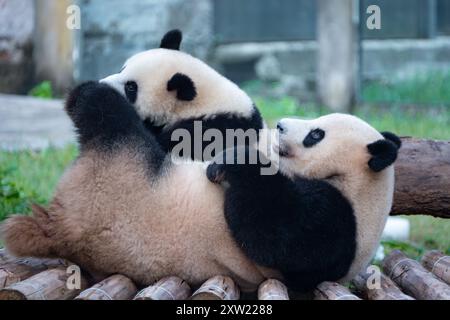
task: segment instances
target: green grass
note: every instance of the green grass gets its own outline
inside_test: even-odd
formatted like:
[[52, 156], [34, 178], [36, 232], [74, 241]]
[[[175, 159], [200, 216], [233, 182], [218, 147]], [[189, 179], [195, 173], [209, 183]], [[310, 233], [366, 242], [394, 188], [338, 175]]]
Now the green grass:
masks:
[[[385, 107], [380, 107], [365, 105], [357, 108], [356, 115], [368, 122], [377, 129], [381, 131], [391, 131], [402, 136], [410, 136], [446, 140], [450, 140], [450, 108], [439, 107], [431, 108], [403, 107], [399, 106]], [[263, 116], [272, 126], [279, 118], [288, 117], [313, 118], [332, 112], [326, 108], [310, 104], [299, 105], [294, 99], [286, 97], [281, 99], [271, 99], [256, 97], [254, 99], [260, 110]]]
[[43, 81], [30, 90], [29, 95], [34, 97], [46, 99], [50, 99], [54, 98], [53, 91], [52, 83], [49, 81]]
[[65, 168], [76, 156], [78, 149], [74, 146], [69, 146], [63, 149], [49, 149], [39, 152], [30, 151], [20, 152], [0, 152], [0, 220], [4, 219], [8, 214], [15, 213], [29, 213], [30, 204], [35, 203], [46, 205], [47, 204], [59, 179]]
[[388, 253], [393, 250], [398, 249], [406, 253], [410, 257], [418, 259], [426, 250], [439, 250], [450, 256], [450, 221], [442, 219], [425, 216], [405, 216], [411, 222], [411, 234], [410, 241], [407, 243], [395, 241], [382, 241], [385, 248], [385, 252]]
[[419, 73], [411, 76], [406, 79], [397, 80], [393, 80], [386, 82], [375, 81], [365, 84], [362, 93], [363, 101], [371, 103], [387, 102], [392, 103], [409, 103], [425, 105], [437, 104], [438, 105], [450, 105], [450, 70], [441, 70], [439, 71], [431, 71]]

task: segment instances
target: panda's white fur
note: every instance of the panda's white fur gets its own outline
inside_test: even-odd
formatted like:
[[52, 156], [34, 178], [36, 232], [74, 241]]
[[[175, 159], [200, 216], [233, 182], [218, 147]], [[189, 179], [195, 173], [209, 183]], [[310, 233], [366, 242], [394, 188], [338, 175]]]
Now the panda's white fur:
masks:
[[[112, 86], [125, 96], [124, 87], [128, 81], [135, 81], [138, 85], [138, 96], [134, 105], [142, 119], [152, 119], [156, 125], [165, 125], [174, 123], [183, 119], [203, 117], [213, 117], [219, 113], [231, 113], [250, 118], [254, 109], [252, 99], [236, 85], [221, 75], [202, 61], [186, 53], [170, 49], [158, 48], [139, 53], [128, 60], [120, 73], [110, 76], [100, 81]], [[193, 80], [197, 94], [193, 101], [185, 101], [177, 99], [177, 92], [167, 90], [167, 83], [177, 72], [186, 75]]]
[[[287, 280], [284, 273], [268, 264], [257, 263], [250, 257], [247, 245], [236, 238], [235, 227], [230, 225], [228, 195], [232, 192], [244, 201], [242, 207], [233, 208], [240, 218], [260, 212], [271, 217], [273, 224], [266, 225], [267, 233], [257, 230], [256, 223], [265, 222], [258, 218], [248, 234], [256, 244], [272, 239], [284, 239], [284, 234], [295, 232], [296, 237], [303, 237], [295, 229], [295, 223], [284, 225], [275, 233], [271, 227], [281, 223], [278, 219], [282, 213], [271, 208], [283, 207], [300, 213], [304, 208], [287, 207], [282, 197], [294, 190], [284, 188], [290, 184], [277, 185], [269, 183], [271, 178], [258, 177], [261, 183], [248, 180], [245, 165], [243, 175], [238, 174], [238, 183], [250, 183], [248, 187], [241, 189], [232, 183], [226, 191], [207, 180], [214, 181], [214, 176], [206, 175], [204, 163], [188, 161], [183, 164], [172, 164], [153, 136], [148, 132], [133, 109], [117, 92], [102, 84], [88, 83], [76, 89], [67, 102], [67, 110], [78, 130], [81, 149], [79, 158], [67, 171], [61, 180], [48, 210], [35, 206], [33, 216], [13, 216], [3, 224], [1, 235], [8, 250], [19, 256], [55, 256], [67, 258], [93, 273], [104, 276], [120, 272], [141, 284], [150, 284], [163, 276], [178, 275], [194, 285], [198, 285], [210, 277], [219, 274], [232, 276], [244, 291], [254, 290], [266, 278], [272, 277]], [[384, 138], [361, 120], [350, 116], [332, 115], [311, 121], [283, 120], [279, 125], [288, 128], [278, 143], [283, 155], [280, 160], [281, 174], [273, 177], [289, 183], [297, 173], [315, 179], [323, 186], [322, 179], [337, 187], [332, 196], [339, 195], [340, 190], [350, 202], [358, 224], [357, 253], [349, 271], [342, 278], [350, 278], [368, 262], [378, 242], [380, 233], [391, 205], [393, 188], [393, 168], [389, 167], [378, 173], [372, 172], [368, 165], [371, 158], [367, 146]], [[308, 130], [321, 126], [326, 132], [326, 141], [304, 151], [300, 144]], [[306, 251], [286, 257], [281, 263], [306, 256], [321, 246], [316, 243]], [[263, 248], [263, 255], [283, 254], [283, 248], [276, 252]], [[303, 288], [300, 282], [308, 280], [306, 275], [295, 283], [295, 288]], [[326, 195], [315, 192], [311, 197], [326, 200]], [[258, 190], [264, 190], [269, 197], [265, 200]], [[320, 262], [329, 266], [326, 254]], [[321, 274], [322, 280], [339, 280], [327, 278], [327, 274]], [[312, 221], [316, 213], [306, 211]], [[282, 198], [269, 199], [278, 192]], [[216, 164], [212, 163], [207, 169], [214, 169]], [[310, 186], [308, 180], [302, 178], [305, 185]], [[327, 226], [327, 221], [321, 221], [322, 225]]]
[[[392, 206], [394, 187], [394, 167], [390, 166], [380, 172], [375, 172], [367, 165], [371, 157], [367, 150], [367, 146], [371, 143], [384, 138], [381, 134], [367, 123], [356, 117], [344, 114], [331, 114], [312, 120], [284, 119], [279, 122], [279, 126], [284, 130], [284, 134], [280, 134], [280, 140], [275, 149], [280, 149], [289, 155], [281, 158], [280, 163], [280, 170], [285, 174], [290, 176], [297, 175], [319, 179], [326, 179], [345, 195], [350, 201], [354, 209], [357, 226], [357, 243], [356, 257], [345, 279], [349, 280], [364, 268], [373, 257], [378, 246], [383, 229]], [[318, 128], [324, 130], [326, 143], [319, 143], [312, 148], [305, 148], [302, 143], [309, 132]]]

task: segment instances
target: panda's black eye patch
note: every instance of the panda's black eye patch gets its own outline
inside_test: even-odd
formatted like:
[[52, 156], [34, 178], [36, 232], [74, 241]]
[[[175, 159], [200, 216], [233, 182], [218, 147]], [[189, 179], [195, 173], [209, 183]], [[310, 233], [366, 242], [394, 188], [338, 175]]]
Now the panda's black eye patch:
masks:
[[324, 139], [325, 135], [325, 133], [323, 130], [319, 129], [314, 129], [316, 130], [312, 130], [306, 137], [303, 142], [303, 144], [306, 148], [310, 148], [312, 147]]
[[133, 81], [129, 81], [125, 84], [124, 88], [125, 94], [130, 103], [135, 103], [137, 99], [138, 87], [137, 83]]

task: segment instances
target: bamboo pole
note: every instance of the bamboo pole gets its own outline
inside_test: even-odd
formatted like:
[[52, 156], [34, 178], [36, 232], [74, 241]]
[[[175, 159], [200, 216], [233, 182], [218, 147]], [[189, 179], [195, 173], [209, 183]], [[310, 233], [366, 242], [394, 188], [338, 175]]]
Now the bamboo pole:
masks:
[[429, 251], [423, 256], [421, 261], [423, 266], [429, 271], [442, 280], [448, 284], [450, 284], [450, 256], [446, 256], [438, 251]]
[[3, 264], [7, 262], [10, 258], [9, 256], [4, 248], [0, 248], [0, 264]]
[[83, 291], [74, 299], [77, 300], [129, 300], [137, 293], [137, 289], [134, 283], [128, 278], [124, 276], [120, 275], [114, 275], [89, 288]]
[[424, 300], [450, 300], [450, 287], [439, 280], [421, 266], [417, 261], [407, 258], [402, 252], [395, 250], [386, 257], [383, 262], [383, 269], [389, 276], [393, 280], [408, 294], [417, 299]]
[[57, 268], [42, 272], [33, 276], [32, 277], [21, 282], [16, 283], [4, 289], [0, 290], [0, 300], [68, 300], [73, 298], [79, 294], [81, 290], [84, 290], [87, 286], [87, 282], [80, 274], [80, 289], [69, 289], [67, 283], [71, 275], [67, 273], [66, 268]]
[[269, 279], [264, 282], [259, 286], [258, 293], [258, 300], [289, 300], [288, 290], [286, 286], [281, 282], [275, 279]]
[[10, 257], [5, 251], [1, 253], [0, 272], [0, 289], [10, 286], [15, 283], [22, 281], [35, 275], [43, 271], [54, 268], [58, 267], [67, 266], [68, 262], [64, 260], [60, 259], [51, 259], [21, 258], [16, 258]]
[[415, 299], [403, 293], [396, 285], [393, 281], [384, 274], [380, 274], [380, 281], [378, 289], [377, 287], [371, 288], [368, 284], [368, 279], [371, 275], [370, 273], [362, 272], [353, 279], [352, 282], [358, 291], [362, 293], [364, 297], [369, 300], [413, 300]]
[[361, 300], [360, 298], [350, 292], [349, 289], [337, 283], [331, 282], [323, 282], [314, 290], [315, 300]]
[[146, 288], [139, 292], [133, 300], [186, 300], [191, 294], [191, 290], [188, 284], [183, 280], [177, 277], [168, 277], [163, 279], [162, 279], [153, 285]]
[[217, 276], [212, 278], [207, 281], [192, 295], [191, 300], [239, 300], [240, 296], [240, 292], [239, 289], [231, 278], [224, 276]]

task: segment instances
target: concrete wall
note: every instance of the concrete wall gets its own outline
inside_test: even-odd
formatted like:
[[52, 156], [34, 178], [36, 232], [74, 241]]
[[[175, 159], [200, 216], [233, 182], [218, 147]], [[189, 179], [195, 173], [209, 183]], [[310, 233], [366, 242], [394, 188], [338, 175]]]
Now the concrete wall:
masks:
[[62, 95], [73, 85], [74, 75], [74, 50], [75, 38], [78, 31], [72, 29], [68, 27], [67, 22], [69, 16], [67, 10], [74, 1], [72, 0], [35, 0], [35, 16], [34, 47], [33, 58], [35, 62], [35, 82], [47, 81], [51, 81], [54, 92], [58, 95]]
[[0, 92], [6, 93], [17, 92], [25, 92], [31, 83], [33, 74], [32, 51], [32, 39], [34, 23], [34, 11], [33, 0], [0, 0]]
[[126, 0], [78, 0], [82, 13], [82, 32], [79, 45], [81, 59], [78, 66], [79, 80], [97, 79], [118, 71], [128, 57], [138, 52], [158, 47], [163, 34], [170, 29], [179, 28], [184, 32], [184, 41], [181, 49], [203, 59], [207, 57], [212, 40], [212, 4], [210, 0]]
[[[217, 47], [213, 58], [214, 62], [226, 76], [230, 77], [240, 82], [247, 80], [257, 79], [265, 81], [276, 81], [280, 83], [280, 87], [275, 90], [276, 95], [288, 94], [296, 96], [301, 100], [307, 100], [314, 99], [316, 87], [317, 51], [317, 41], [303, 41], [301, 42], [282, 42], [248, 43], [221, 45]], [[362, 76], [363, 80], [376, 80], [389, 81], [397, 79], [403, 79], [413, 76], [417, 72], [421, 72], [429, 70], [450, 70], [450, 37], [440, 37], [427, 40], [363, 40], [362, 59], [363, 65]]]

